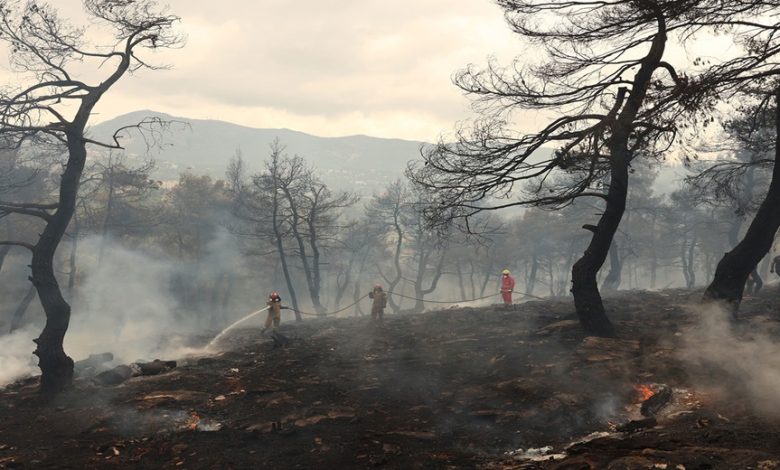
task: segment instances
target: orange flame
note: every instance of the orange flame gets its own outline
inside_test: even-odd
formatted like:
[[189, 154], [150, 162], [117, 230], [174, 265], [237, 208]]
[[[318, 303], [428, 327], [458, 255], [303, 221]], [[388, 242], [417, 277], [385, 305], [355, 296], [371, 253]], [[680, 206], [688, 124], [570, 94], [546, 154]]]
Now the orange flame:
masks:
[[649, 386], [645, 385], [635, 385], [634, 388], [640, 394], [642, 402], [652, 397], [655, 393]]

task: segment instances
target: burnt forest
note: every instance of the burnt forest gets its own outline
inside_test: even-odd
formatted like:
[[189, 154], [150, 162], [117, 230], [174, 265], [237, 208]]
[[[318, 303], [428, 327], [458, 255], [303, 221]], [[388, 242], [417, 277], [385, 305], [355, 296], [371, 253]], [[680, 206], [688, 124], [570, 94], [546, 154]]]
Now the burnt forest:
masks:
[[339, 469], [780, 470], [780, 38], [780, 2], [761, 0], [422, 0], [407, 4], [367, 1], [320, 2], [148, 0], [0, 0], [0, 469]]

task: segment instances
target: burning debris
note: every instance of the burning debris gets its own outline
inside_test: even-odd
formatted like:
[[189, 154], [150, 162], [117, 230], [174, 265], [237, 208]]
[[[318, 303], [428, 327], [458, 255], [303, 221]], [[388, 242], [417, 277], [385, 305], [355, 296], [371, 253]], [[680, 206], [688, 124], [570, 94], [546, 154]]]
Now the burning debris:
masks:
[[645, 391], [643, 394], [644, 399], [641, 404], [640, 412], [643, 416], [652, 417], [656, 415], [669, 403], [672, 398], [672, 388], [666, 385], [660, 384], [654, 384], [656, 390], [649, 389], [650, 392], [649, 397]]

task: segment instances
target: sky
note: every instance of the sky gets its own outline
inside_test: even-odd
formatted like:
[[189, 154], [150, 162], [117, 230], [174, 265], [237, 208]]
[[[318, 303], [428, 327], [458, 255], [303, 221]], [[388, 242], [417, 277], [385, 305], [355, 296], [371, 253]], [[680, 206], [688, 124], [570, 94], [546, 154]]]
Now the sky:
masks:
[[[178, 116], [229, 121], [253, 127], [288, 128], [322, 136], [365, 135], [432, 141], [470, 115], [469, 100], [450, 82], [454, 72], [470, 63], [485, 64], [491, 55], [508, 60], [523, 51], [520, 41], [506, 27], [501, 9], [490, 0], [416, 0], [412, 2], [388, 2], [384, 0], [308, 0], [293, 2], [286, 0], [225, 0], [215, 1], [169, 0], [170, 11], [182, 18], [178, 29], [188, 37], [184, 48], [160, 54], [154, 61], [171, 65], [171, 70], [142, 72], [123, 80], [98, 104], [94, 123], [137, 109], [151, 109]], [[54, 0], [62, 17], [83, 19], [79, 0]]]
[[[492, 56], [505, 65], [516, 57], [533, 59], [535, 52], [508, 29], [501, 9], [491, 0], [416, 0], [412, 2], [389, 2], [382, 0], [226, 0], [160, 0], [170, 6], [170, 12], [182, 18], [177, 30], [187, 37], [185, 47], [153, 55], [151, 63], [171, 65], [168, 70], [145, 70], [122, 79], [100, 102], [93, 117], [94, 124], [131, 111], [149, 109], [187, 118], [224, 120], [252, 127], [292, 129], [325, 137], [361, 134], [432, 142], [442, 135], [450, 135], [458, 123], [473, 116], [468, 99], [450, 81], [455, 72], [471, 63], [484, 66]], [[86, 20], [80, 0], [51, 0], [62, 16], [82, 25]], [[537, 130], [550, 116], [524, 113], [521, 130]], [[7, 65], [0, 62], [0, 78], [12, 82]], [[86, 78], [103, 77], [85, 72]], [[701, 52], [679, 51], [692, 56]]]

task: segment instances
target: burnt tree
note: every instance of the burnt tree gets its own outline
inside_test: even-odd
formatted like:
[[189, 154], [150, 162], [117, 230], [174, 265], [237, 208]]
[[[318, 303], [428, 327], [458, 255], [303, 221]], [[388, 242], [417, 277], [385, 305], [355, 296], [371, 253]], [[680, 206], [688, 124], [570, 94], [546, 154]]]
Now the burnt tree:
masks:
[[780, 169], [780, 84], [774, 91], [774, 120], [775, 126], [773, 166], [770, 183], [765, 197], [758, 207], [754, 217], [741, 241], [730, 251], [725, 254], [716, 267], [714, 278], [705, 291], [704, 302], [713, 301], [726, 303], [731, 310], [732, 314], [736, 316], [748, 276], [771, 248], [780, 224]]
[[[8, 240], [0, 243], [25, 247], [32, 253], [31, 278], [46, 315], [46, 325], [36, 341], [41, 372], [41, 390], [47, 393], [60, 391], [71, 383], [73, 375], [73, 361], [63, 350], [63, 340], [69, 325], [71, 307], [64, 299], [53, 270], [54, 254], [73, 216], [81, 177], [87, 157], [87, 146], [91, 144], [111, 148], [121, 148], [117, 133], [112, 142], [98, 142], [88, 137], [86, 131], [92, 112], [103, 96], [126, 74], [151, 66], [139, 55], [143, 49], [157, 49], [179, 45], [181, 39], [171, 30], [178, 18], [158, 9], [154, 0], [122, 1], [84, 0], [84, 9], [95, 21], [111, 28], [115, 36], [112, 47], [92, 47], [87, 44], [86, 28], [76, 28], [61, 20], [52, 6], [32, 2], [5, 1], [0, 3], [0, 39], [10, 46], [11, 63], [21, 84], [27, 81], [28, 85], [6, 87], [0, 93], [0, 133], [4, 141], [17, 148], [38, 143], [60, 145], [65, 154], [64, 167], [55, 201], [32, 202], [0, 201], [0, 210], [35, 217], [43, 221], [44, 227], [36, 243]], [[98, 71], [106, 70], [106, 76], [92, 84], [76, 78], [73, 65], [83, 68], [84, 64], [94, 65]]]
[[[469, 129], [459, 131], [455, 144], [442, 142], [422, 152], [426, 164], [409, 167], [409, 177], [436, 195], [426, 210], [428, 222], [434, 226], [460, 222], [463, 229], [470, 230], [468, 219], [478, 213], [520, 205], [562, 208], [583, 197], [596, 197], [603, 201], [603, 211], [597, 223], [582, 226], [592, 233], [589, 245], [572, 267], [572, 291], [579, 320], [588, 334], [611, 337], [615, 331], [605, 312], [596, 278], [605, 261], [625, 210], [631, 165], [635, 157], [656, 158], [672, 144], [678, 132], [672, 104], [688, 80], [663, 58], [668, 34], [674, 31], [689, 31], [715, 11], [715, 7], [695, 8], [692, 4], [678, 1], [658, 0], [553, 3], [533, 0], [500, 0], [513, 31], [545, 48], [544, 63], [531, 65], [517, 61], [505, 70], [493, 64], [483, 70], [468, 69], [456, 75], [456, 85], [475, 99], [475, 107], [483, 116]], [[562, 114], [537, 132], [518, 136], [506, 127], [518, 110], [550, 110]], [[558, 21], [540, 20], [549, 17]]]

